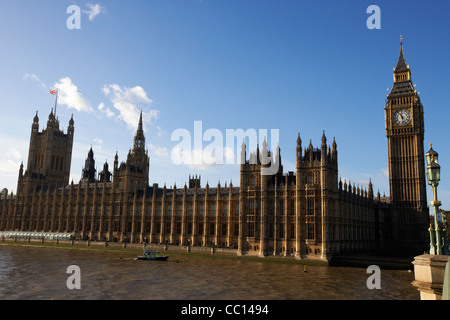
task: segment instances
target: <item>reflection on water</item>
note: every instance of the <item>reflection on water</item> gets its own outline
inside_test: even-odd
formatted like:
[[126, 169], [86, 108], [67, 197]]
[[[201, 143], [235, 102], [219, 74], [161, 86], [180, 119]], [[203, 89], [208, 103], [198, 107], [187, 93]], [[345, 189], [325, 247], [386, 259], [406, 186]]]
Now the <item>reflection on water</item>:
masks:
[[[401, 270], [381, 270], [381, 290], [369, 290], [365, 284], [369, 276], [364, 268], [324, 267], [308, 266], [306, 273], [301, 265], [247, 261], [239, 259], [222, 259], [218, 257], [193, 257], [181, 256], [178, 264], [176, 260], [175, 252], [167, 262], [134, 261], [135, 254], [100, 251], [10, 246], [0, 246], [0, 299], [125, 299], [204, 300], [217, 299], [240, 300], [244, 299], [269, 300], [332, 299], [386, 299], [419, 300], [419, 292], [410, 284], [414, 279], [414, 273]], [[69, 290], [65, 284], [69, 276], [66, 272], [69, 265], [79, 265], [81, 272], [81, 290]]]

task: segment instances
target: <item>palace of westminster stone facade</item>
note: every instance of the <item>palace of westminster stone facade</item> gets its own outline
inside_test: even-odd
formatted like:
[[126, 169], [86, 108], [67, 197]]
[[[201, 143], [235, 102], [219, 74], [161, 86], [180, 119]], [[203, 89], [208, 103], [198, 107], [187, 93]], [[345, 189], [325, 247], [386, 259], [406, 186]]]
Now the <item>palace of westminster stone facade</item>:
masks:
[[240, 186], [202, 186], [198, 176], [189, 177], [189, 186], [168, 188], [149, 184], [149, 157], [146, 149], [141, 115], [133, 146], [124, 162], [119, 163], [117, 152], [111, 170], [106, 162], [97, 176], [93, 151], [89, 150], [79, 184], [69, 183], [72, 148], [74, 135], [74, 121], [72, 116], [66, 134], [59, 127], [59, 122], [52, 110], [48, 118], [47, 127], [40, 132], [37, 112], [32, 124], [27, 169], [20, 165], [17, 192], [0, 198], [0, 231], [70, 232], [78, 239], [109, 241], [140, 242], [186, 246], [219, 246], [237, 249], [238, 254], [281, 255], [329, 260], [333, 256], [353, 253], [414, 255], [423, 253], [429, 246], [428, 226], [429, 216], [426, 198], [426, 185], [423, 142], [424, 136], [423, 106], [411, 80], [411, 71], [405, 60], [401, 43], [400, 55], [394, 73], [394, 83], [384, 106], [388, 152], [390, 196], [386, 198], [374, 193], [371, 181], [367, 190], [338, 180], [338, 154], [336, 141], [327, 146], [327, 139], [324, 132], [320, 147], [314, 148], [311, 143], [304, 148], [299, 134], [296, 143], [296, 172], [283, 173], [279, 147], [274, 157], [279, 169], [275, 175], [261, 175], [261, 155], [273, 156], [265, 144], [247, 157], [246, 144], [241, 145]]

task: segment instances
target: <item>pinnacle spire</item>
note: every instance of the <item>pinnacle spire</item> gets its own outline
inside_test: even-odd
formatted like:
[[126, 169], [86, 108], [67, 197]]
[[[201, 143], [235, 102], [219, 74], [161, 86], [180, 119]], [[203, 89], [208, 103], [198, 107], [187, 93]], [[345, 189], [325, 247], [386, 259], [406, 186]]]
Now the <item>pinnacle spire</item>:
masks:
[[138, 149], [143, 150], [144, 150], [145, 146], [145, 138], [143, 128], [142, 114], [142, 110], [141, 109], [139, 120], [138, 128], [135, 135], [134, 140], [133, 152], [134, 151]]
[[406, 62], [403, 51], [403, 36], [400, 36], [400, 47], [401, 45], [399, 57], [397, 65], [395, 69], [395, 72], [400, 72], [402, 71], [409, 70], [409, 67]]
[[323, 130], [323, 134], [321, 139], [322, 145], [326, 145], [326, 141], [327, 141], [325, 133], [325, 130]]
[[138, 131], [143, 131], [142, 115], [142, 111], [141, 109], [140, 115], [138, 127]]
[[337, 145], [334, 137], [333, 136], [332, 151], [335, 152], [337, 151]]

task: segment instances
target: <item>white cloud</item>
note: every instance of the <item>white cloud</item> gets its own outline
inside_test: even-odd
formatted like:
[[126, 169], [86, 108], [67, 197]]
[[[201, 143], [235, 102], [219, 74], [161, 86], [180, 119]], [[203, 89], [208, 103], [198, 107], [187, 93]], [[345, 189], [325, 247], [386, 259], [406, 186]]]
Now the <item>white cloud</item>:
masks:
[[158, 131], [157, 135], [159, 136], [157, 137], [162, 137], [163, 133], [163, 131], [161, 127], [160, 126], [156, 126]]
[[136, 130], [139, 122], [140, 111], [142, 110], [143, 114], [143, 123], [150, 123], [158, 118], [159, 114], [159, 110], [154, 110], [144, 111], [142, 105], [149, 106], [152, 104], [152, 100], [148, 98], [147, 94], [141, 86], [136, 86], [132, 88], [121, 87], [116, 84], [110, 84], [104, 86], [102, 90], [106, 97], [110, 99], [114, 107], [119, 113], [118, 118], [125, 122], [130, 130]]
[[148, 146], [151, 152], [157, 156], [161, 157], [166, 156], [168, 156], [168, 152], [166, 147], [157, 146], [152, 144], [148, 144], [150, 145]]
[[364, 188], [368, 188], [369, 182], [369, 180], [363, 179], [356, 179], [357, 186], [363, 187]]
[[101, 102], [98, 107], [99, 110], [103, 113], [105, 113], [108, 118], [112, 118], [116, 115], [115, 114], [108, 106], [105, 110], [105, 106], [104, 102]]
[[88, 10], [84, 10], [83, 9], [84, 13], [88, 14], [89, 21], [93, 21], [96, 16], [103, 12], [104, 12], [104, 7], [103, 7], [98, 4], [94, 4], [88, 3], [87, 6], [90, 9]]
[[[39, 84], [40, 87], [46, 90], [54, 90], [58, 89], [58, 104], [65, 105], [69, 108], [76, 109], [77, 111], [88, 112], [94, 112], [88, 100], [85, 99], [76, 85], [72, 81], [70, 77], [66, 77], [62, 78], [51, 87], [48, 86], [35, 74], [28, 73], [24, 75], [23, 80], [30, 80], [34, 81]], [[107, 109], [106, 111], [107, 115], [109, 114]]]
[[381, 174], [379, 174], [380, 177], [380, 175], [384, 177], [389, 178], [389, 172], [388, 168], [381, 168], [380, 170]]
[[61, 79], [54, 85], [54, 89], [58, 89], [58, 104], [66, 105], [70, 110], [70, 108], [75, 109], [78, 111], [91, 113], [93, 110], [89, 102], [84, 98], [76, 85], [72, 81], [69, 77], [66, 77]]
[[30, 74], [28, 73], [24, 75], [23, 80], [32, 80], [38, 83], [43, 89], [47, 90], [48, 88], [46, 84], [42, 81], [41, 80], [36, 74]]
[[22, 158], [21, 154], [19, 150], [13, 147], [10, 147], [6, 153], [6, 157], [10, 158], [17, 161], [21, 160]]
[[5, 151], [0, 154], [0, 174], [1, 178], [0, 185], [0, 189], [7, 187], [10, 193], [16, 189], [20, 165], [23, 160], [25, 171], [27, 166], [25, 156], [26, 158], [29, 144], [28, 140], [19, 138], [12, 136], [4, 132], [0, 132], [0, 143], [1, 149]]
[[10, 147], [4, 155], [0, 159], [0, 172], [3, 174], [11, 174], [18, 175], [20, 164], [23, 159], [22, 158], [21, 152], [17, 149], [13, 147]]

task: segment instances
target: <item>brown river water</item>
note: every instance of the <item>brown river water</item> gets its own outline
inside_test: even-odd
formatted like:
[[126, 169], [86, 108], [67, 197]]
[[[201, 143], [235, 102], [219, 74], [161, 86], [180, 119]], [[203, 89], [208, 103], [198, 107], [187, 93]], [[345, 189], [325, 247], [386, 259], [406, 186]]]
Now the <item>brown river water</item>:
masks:
[[[219, 257], [180, 256], [178, 261], [175, 253], [170, 254], [169, 261], [135, 261], [136, 254], [103, 251], [0, 245], [0, 300], [7, 300], [200, 300], [420, 300], [419, 292], [410, 284], [414, 279], [414, 273], [406, 270], [381, 270], [381, 288], [369, 290], [366, 284], [369, 274], [362, 268], [315, 266], [308, 266], [305, 273], [302, 265], [277, 263], [265, 261], [250, 261], [238, 258], [226, 259]], [[67, 268], [72, 265], [79, 266], [81, 289], [68, 289], [67, 282], [72, 273], [67, 273]]]

